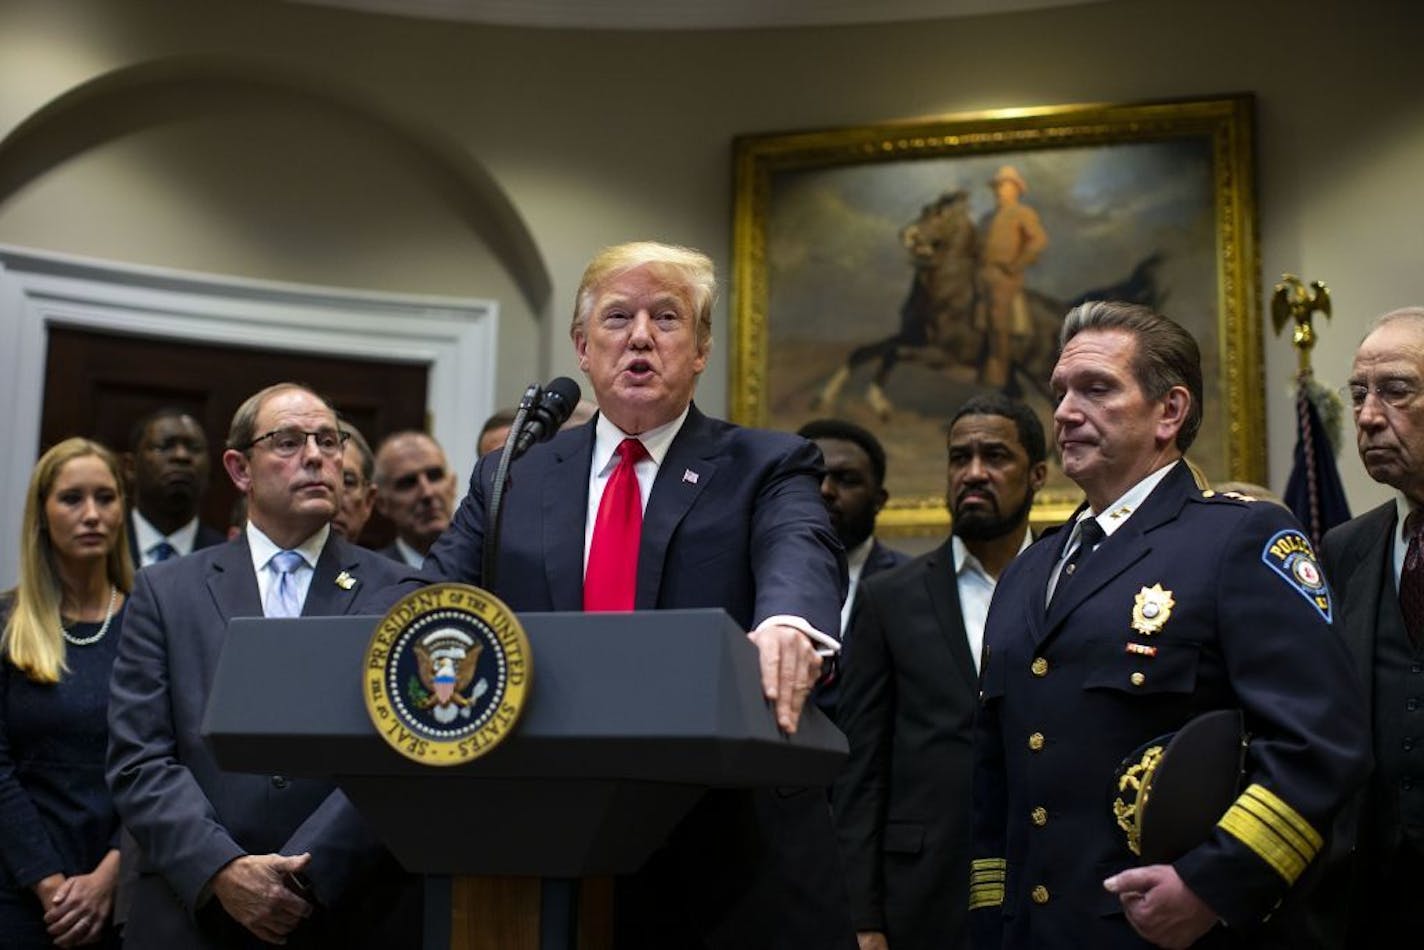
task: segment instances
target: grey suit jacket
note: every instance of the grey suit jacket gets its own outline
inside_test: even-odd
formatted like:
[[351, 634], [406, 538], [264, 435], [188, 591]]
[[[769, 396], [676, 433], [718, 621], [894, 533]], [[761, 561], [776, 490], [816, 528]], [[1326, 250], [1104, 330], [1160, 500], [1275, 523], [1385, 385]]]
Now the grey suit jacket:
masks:
[[[120, 817], [140, 845], [139, 875], [126, 934], [133, 946], [242, 947], [250, 938], [207, 896], [208, 881], [228, 862], [247, 853], [313, 854], [308, 873], [321, 906], [336, 907], [375, 870], [384, 853], [343, 794], [327, 781], [232, 773], [220, 769], [198, 732], [229, 619], [263, 614], [245, 535], [235, 541], [151, 566], [138, 574], [126, 614], [112, 680], [107, 775]], [[307, 616], [350, 614], [362, 589], [392, 583], [401, 569], [392, 562], [332, 535], [319, 556], [303, 612]], [[342, 570], [358, 580], [350, 591], [335, 583]], [[260, 701], [260, 684], [253, 684], [254, 701]]]

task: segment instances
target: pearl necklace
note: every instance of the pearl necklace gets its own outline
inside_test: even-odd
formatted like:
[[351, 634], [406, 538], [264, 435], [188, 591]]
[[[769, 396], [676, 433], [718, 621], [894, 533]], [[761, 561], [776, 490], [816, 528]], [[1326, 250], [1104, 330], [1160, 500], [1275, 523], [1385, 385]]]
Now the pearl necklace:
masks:
[[106, 635], [113, 617], [118, 593], [116, 586], [111, 584], [111, 592], [105, 617], [102, 624], [97, 632], [88, 638], [78, 638], [71, 635], [68, 628], [61, 626], [61, 631], [64, 639], [69, 643], [76, 646], [86, 646], [96, 643]]

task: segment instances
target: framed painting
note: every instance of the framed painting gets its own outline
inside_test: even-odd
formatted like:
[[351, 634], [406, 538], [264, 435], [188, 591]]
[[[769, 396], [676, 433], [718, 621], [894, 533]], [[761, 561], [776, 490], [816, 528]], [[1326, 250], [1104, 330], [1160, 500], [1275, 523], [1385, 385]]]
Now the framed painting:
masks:
[[1211, 480], [1263, 480], [1265, 469], [1264, 395], [1253, 183], [1252, 98], [1242, 95], [1204, 100], [1128, 105], [1083, 105], [1031, 108], [858, 128], [738, 137], [735, 143], [735, 206], [732, 315], [731, 414], [736, 422], [792, 430], [814, 418], [833, 416], [863, 424], [887, 447], [889, 502], [878, 525], [885, 535], [942, 533], [947, 528], [945, 425], [956, 408], [974, 394], [995, 389], [1023, 400], [1037, 412], [1049, 437], [1050, 476], [1032, 515], [1037, 525], [1060, 522], [1082, 498], [1059, 469], [1053, 448], [1051, 376], [1063, 315], [1086, 299], [1120, 299], [1149, 305], [1187, 327], [1201, 346], [1205, 379], [1204, 425], [1188, 456]]

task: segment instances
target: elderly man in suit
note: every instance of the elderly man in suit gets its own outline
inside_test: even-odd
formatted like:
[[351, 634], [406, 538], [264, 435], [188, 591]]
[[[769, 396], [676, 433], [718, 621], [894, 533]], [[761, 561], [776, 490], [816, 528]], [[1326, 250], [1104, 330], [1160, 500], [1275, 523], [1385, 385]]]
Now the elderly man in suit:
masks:
[[[247, 526], [239, 540], [143, 570], [129, 604], [112, 679], [108, 778], [121, 819], [138, 842], [140, 867], [124, 939], [133, 947], [232, 948], [274, 943], [333, 948], [419, 945], [413, 930], [395, 938], [372, 920], [385, 904], [361, 897], [384, 874], [391, 874], [390, 861], [341, 792], [325, 781], [224, 772], [200, 737], [199, 726], [230, 618], [351, 614], [361, 589], [392, 583], [400, 566], [337, 538], [329, 527], [339, 496], [344, 436], [331, 409], [319, 396], [296, 384], [278, 384], [251, 396], [235, 413], [223, 459], [228, 475], [249, 503]], [[388, 890], [382, 900], [399, 904]]]
[[397, 537], [379, 553], [418, 569], [433, 543], [448, 527], [455, 502], [457, 480], [448, 463], [442, 447], [427, 433], [407, 429], [387, 436], [378, 447], [375, 460], [376, 509], [394, 524]]
[[[986, 625], [981, 707], [976, 720], [971, 914], [975, 947], [1007, 948], [1188, 946], [1205, 937], [1219, 945], [1263, 946], [1259, 929], [1323, 852], [1332, 822], [1369, 767], [1367, 721], [1344, 646], [1331, 627], [1335, 607], [1308, 540], [1289, 512], [1278, 506], [1199, 488], [1183, 458], [1203, 420], [1201, 361], [1196, 343], [1182, 327], [1145, 307], [1093, 301], [1068, 312], [1051, 384], [1057, 400], [1053, 423], [1065, 474], [1083, 489], [1087, 502], [1061, 531], [1016, 558], [998, 584]], [[1116, 772], [1128, 762], [1141, 769], [1157, 740], [1205, 711], [1240, 708], [1250, 740], [1240, 794], [1195, 846], [1168, 863], [1140, 864], [1132, 826], [1113, 805]]]
[[[608, 248], [588, 266], [577, 294], [571, 333], [579, 365], [589, 378], [600, 410], [592, 422], [561, 432], [514, 463], [495, 592], [517, 611], [639, 610], [722, 607], [748, 631], [761, 657], [762, 687], [783, 730], [793, 731], [822, 663], [819, 651], [835, 650], [846, 567], [818, 490], [821, 456], [812, 444], [794, 435], [744, 429], [704, 416], [692, 402], [695, 385], [709, 358], [715, 278], [710, 258], [690, 249], [645, 242]], [[750, 794], [710, 793], [642, 872], [620, 882], [615, 903], [618, 947], [853, 948], [825, 797], [814, 790], [779, 789]], [[432, 548], [419, 580], [480, 583], [486, 507], [500, 454], [482, 457], [450, 529]]]
[[142, 567], [224, 542], [225, 534], [200, 522], [197, 513], [209, 479], [208, 439], [199, 421], [182, 409], [165, 407], [145, 415], [131, 428], [129, 452], [124, 455], [125, 470], [133, 489], [128, 536], [134, 567]]
[[1047, 473], [1045, 435], [1035, 412], [1023, 404], [995, 395], [972, 398], [952, 417], [948, 437], [948, 505], [952, 514], [952, 536], [941, 547], [902, 566], [866, 579], [852, 619], [843, 665], [840, 723], [850, 742], [850, 760], [834, 787], [833, 808], [860, 950], [943, 950], [967, 946], [971, 753], [980, 651], [985, 620], [998, 576], [1031, 541], [1028, 514]]
[[1337, 937], [1348, 919], [1348, 947], [1382, 946], [1424, 932], [1424, 913], [1419, 898], [1424, 892], [1424, 671], [1424, 535], [1424, 325], [1424, 307], [1395, 309], [1379, 318], [1357, 350], [1347, 388], [1353, 408], [1360, 456], [1371, 478], [1396, 490], [1394, 499], [1328, 532], [1323, 542], [1325, 574], [1339, 596], [1342, 633], [1360, 671], [1359, 686], [1373, 722], [1374, 771], [1354, 814], [1358, 831], [1352, 871], [1321, 887], [1319, 907], [1326, 908], [1332, 897], [1347, 897], [1348, 914], [1337, 900], [1331, 909]]

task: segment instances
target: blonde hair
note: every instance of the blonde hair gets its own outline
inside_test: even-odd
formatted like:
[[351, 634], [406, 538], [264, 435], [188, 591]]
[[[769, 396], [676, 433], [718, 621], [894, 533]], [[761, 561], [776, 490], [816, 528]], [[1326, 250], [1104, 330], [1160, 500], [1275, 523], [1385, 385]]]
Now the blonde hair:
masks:
[[[62, 467], [70, 461], [91, 456], [102, 460], [113, 477], [122, 509], [125, 500], [123, 479], [116, 456], [101, 443], [81, 438], [69, 438], [52, 447], [40, 457], [32, 473], [26, 495], [22, 525], [19, 583], [11, 593], [11, 611], [0, 639], [0, 654], [35, 682], [54, 684], [67, 669], [60, 613], [62, 594], [44, 509]], [[128, 544], [127, 518], [122, 518], [105, 566], [110, 583], [126, 594], [132, 590], [134, 572]]]
[[605, 248], [587, 266], [577, 292], [574, 312], [570, 327], [571, 337], [585, 326], [601, 291], [609, 281], [626, 272], [642, 266], [650, 265], [666, 273], [690, 293], [696, 317], [696, 342], [699, 353], [706, 354], [712, 343], [712, 309], [717, 290], [714, 264], [709, 256], [698, 250], [681, 246], [646, 241], [627, 243]]

